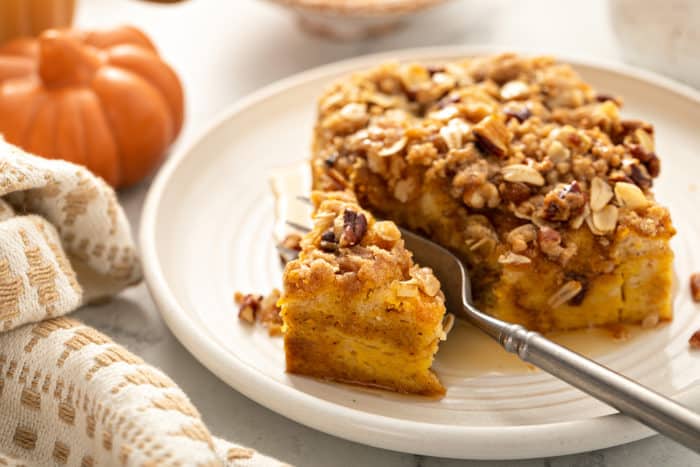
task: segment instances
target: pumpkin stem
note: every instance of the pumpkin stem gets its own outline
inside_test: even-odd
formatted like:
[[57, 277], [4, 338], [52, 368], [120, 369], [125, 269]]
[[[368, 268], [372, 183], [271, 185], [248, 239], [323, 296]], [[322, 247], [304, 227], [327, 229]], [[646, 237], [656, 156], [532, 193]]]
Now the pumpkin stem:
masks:
[[73, 34], [66, 30], [54, 30], [46, 30], [39, 38], [39, 74], [46, 86], [55, 87], [86, 84], [90, 82], [100, 63], [100, 59], [96, 52], [90, 47], [86, 47], [77, 35]]

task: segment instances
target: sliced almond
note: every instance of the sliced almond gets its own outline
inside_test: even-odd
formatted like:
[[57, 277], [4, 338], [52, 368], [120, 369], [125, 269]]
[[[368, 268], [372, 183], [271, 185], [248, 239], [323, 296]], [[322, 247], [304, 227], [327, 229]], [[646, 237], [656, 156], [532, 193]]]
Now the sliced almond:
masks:
[[338, 92], [330, 95], [321, 101], [321, 110], [326, 111], [332, 107], [336, 105], [341, 103], [346, 98], [343, 94]]
[[349, 103], [344, 106], [339, 112], [342, 117], [347, 120], [355, 122], [364, 120], [367, 116], [367, 108], [366, 104], [354, 103]]
[[450, 75], [446, 73], [439, 72], [432, 75], [432, 81], [437, 84], [443, 86], [450, 88], [456, 84], [456, 80]]
[[593, 110], [595, 116], [605, 118], [610, 120], [615, 121], [619, 120], [619, 109], [616, 103], [612, 100], [607, 100]]
[[436, 120], [447, 121], [454, 117], [459, 113], [459, 109], [455, 106], [447, 106], [439, 110], [434, 111], [429, 113], [428, 117]]
[[548, 305], [552, 308], [556, 308], [562, 305], [570, 300], [580, 293], [583, 288], [582, 284], [578, 281], [571, 280], [567, 282], [551, 296], [548, 300]]
[[508, 82], [504, 84], [500, 91], [500, 95], [502, 99], [507, 100], [517, 99], [525, 97], [529, 94], [529, 89], [528, 85], [524, 82], [519, 80], [514, 80]]
[[654, 141], [652, 137], [648, 132], [641, 128], [638, 128], [634, 133], [641, 147], [648, 153], [653, 153], [655, 150], [655, 146]]
[[478, 250], [482, 246], [491, 241], [493, 240], [488, 237], [483, 237], [478, 240], [474, 241], [469, 244], [469, 247], [470, 251], [474, 251]]
[[447, 313], [444, 318], [442, 323], [443, 333], [445, 337], [445, 338], [440, 340], [445, 340], [447, 336], [454, 326], [455, 320], [455, 315], [451, 313]]
[[530, 264], [531, 260], [529, 257], [511, 252], [508, 252], [499, 256], [498, 261], [500, 264], [509, 265], [519, 265]]
[[593, 211], [590, 217], [592, 223], [596, 230], [602, 234], [607, 234], [613, 232], [616, 228], [618, 217], [618, 208], [613, 205], [608, 205], [600, 211]]
[[397, 105], [397, 98], [392, 96], [387, 95], [382, 93], [370, 93], [366, 96], [366, 100], [369, 102], [385, 108], [389, 108]]
[[449, 121], [447, 125], [443, 126], [440, 130], [441, 137], [443, 138], [449, 149], [458, 149], [462, 147], [464, 136], [469, 132], [470, 128], [464, 120], [456, 118]]
[[637, 185], [625, 182], [618, 182], [615, 186], [615, 195], [617, 200], [620, 205], [634, 210], [648, 206], [649, 202], [642, 191]]
[[384, 240], [391, 242], [396, 242], [400, 240], [401, 236], [400, 232], [394, 223], [389, 221], [378, 221], [374, 223], [373, 230], [378, 236]]
[[402, 137], [390, 146], [384, 148], [378, 152], [378, 156], [385, 157], [393, 155], [401, 151], [405, 147], [407, 143], [407, 137]]
[[613, 192], [611, 187], [606, 181], [599, 177], [595, 177], [591, 182], [590, 202], [590, 206], [593, 211], [599, 211], [604, 208], [613, 197]]
[[535, 169], [527, 165], [521, 164], [514, 164], [512, 165], [506, 166], [501, 169], [504, 179], [509, 182], [521, 182], [536, 186], [542, 186], [545, 182], [544, 177]]
[[418, 287], [428, 296], [433, 297], [437, 295], [440, 290], [440, 284], [430, 268], [417, 268], [411, 271], [411, 276], [416, 279]]

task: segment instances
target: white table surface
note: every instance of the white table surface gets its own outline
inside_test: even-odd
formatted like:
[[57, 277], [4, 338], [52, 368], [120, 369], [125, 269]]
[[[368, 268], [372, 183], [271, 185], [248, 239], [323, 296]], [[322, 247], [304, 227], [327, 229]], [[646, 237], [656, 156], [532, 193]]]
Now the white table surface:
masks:
[[[299, 31], [294, 20], [287, 12], [261, 0], [194, 0], [174, 5], [155, 5], [133, 0], [81, 0], [76, 22], [81, 26], [92, 27], [129, 23], [139, 26], [150, 34], [167, 60], [175, 67], [184, 81], [187, 101], [186, 125], [177, 145], [185, 144], [197, 135], [212, 118], [242, 96], [277, 79], [326, 63], [363, 54], [408, 47], [463, 44], [489, 44], [523, 48], [544, 52], [616, 60], [620, 57], [605, 1], [561, 2], [542, 0], [454, 1], [444, 7], [424, 14], [396, 33], [370, 41], [337, 43], [309, 36]], [[109, 304], [80, 310], [77, 317], [96, 327], [169, 374], [189, 395], [214, 434], [245, 444], [295, 465], [316, 466], [449, 466], [453, 465], [526, 466], [689, 466], [700, 464], [698, 456], [670, 441], [657, 436], [624, 446], [564, 457], [518, 461], [461, 461], [410, 455], [365, 446], [324, 434], [291, 421], [258, 405], [227, 386], [194, 359], [167, 329], [144, 284], [124, 292]], [[148, 181], [121, 193], [120, 197], [136, 233]]]

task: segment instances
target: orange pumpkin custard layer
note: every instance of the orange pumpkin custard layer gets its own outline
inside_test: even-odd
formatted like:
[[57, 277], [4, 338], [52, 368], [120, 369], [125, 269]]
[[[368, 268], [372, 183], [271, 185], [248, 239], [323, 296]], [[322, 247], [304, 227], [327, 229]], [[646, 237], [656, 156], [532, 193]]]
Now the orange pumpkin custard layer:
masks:
[[512, 54], [429, 65], [392, 63], [356, 74], [331, 86], [320, 99], [312, 156], [313, 185], [316, 190], [352, 190], [364, 208], [411, 229], [422, 232], [461, 255], [469, 267], [477, 306], [494, 316], [542, 331], [560, 330], [628, 322], [649, 325], [671, 318], [672, 254], [668, 241], [675, 233], [668, 210], [656, 203], [650, 188], [661, 167], [655, 153], [653, 127], [642, 121], [620, 119], [618, 99], [597, 93], [569, 67], [546, 57], [524, 58]]
[[285, 329], [284, 338], [287, 372], [403, 392], [434, 396], [444, 394], [445, 390], [430, 368], [440, 340], [444, 337], [442, 322], [445, 313], [444, 298], [438, 281], [430, 270], [414, 264], [395, 224], [389, 221], [376, 221], [369, 212], [360, 208], [352, 194], [337, 192], [325, 194], [315, 193], [312, 197], [315, 206], [313, 230], [302, 238], [300, 256], [286, 265], [283, 281], [284, 291], [279, 302]]

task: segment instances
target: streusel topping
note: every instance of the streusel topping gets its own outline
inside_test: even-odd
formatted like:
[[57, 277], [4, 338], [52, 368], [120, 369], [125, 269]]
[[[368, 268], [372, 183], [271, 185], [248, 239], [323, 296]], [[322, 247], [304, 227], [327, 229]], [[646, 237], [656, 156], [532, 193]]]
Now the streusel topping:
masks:
[[302, 239], [300, 256], [307, 269], [303, 272], [310, 277], [329, 273], [334, 275], [337, 281], [350, 287], [357, 285], [353, 277], [358, 277], [369, 289], [374, 284], [381, 284], [389, 278], [398, 279], [399, 296], [410, 297], [417, 296], [422, 293], [430, 297], [443, 296], [439, 282], [430, 269], [417, 266], [411, 260], [412, 254], [404, 248], [404, 243], [399, 229], [393, 222], [375, 220], [371, 213], [359, 207], [353, 194], [348, 192], [313, 192], [311, 198], [314, 205], [314, 229]]
[[620, 118], [620, 99], [597, 93], [567, 65], [559, 64], [549, 57], [524, 58], [509, 54], [443, 64], [388, 64], [335, 84], [321, 97], [317, 133], [323, 141], [321, 156], [313, 162], [324, 165], [325, 184], [335, 189], [352, 188], [352, 172], [365, 167], [382, 178], [395, 198], [404, 203], [419, 197], [422, 186], [434, 182], [449, 186], [449, 193], [473, 214], [467, 227], [475, 239], [470, 247], [475, 249], [499, 238], [484, 213], [495, 210], [514, 215], [523, 221], [503, 238], [511, 249], [498, 260], [504, 264], [530, 261], [523, 252], [533, 246], [550, 259], [565, 264], [576, 252], [576, 244], [564, 244], [562, 232], [588, 228], [604, 245], [619, 228], [629, 228], [648, 236], [662, 235], [670, 227], [667, 210], [656, 204], [650, 190], [661, 168], [655, 151], [653, 126], [641, 121]]

